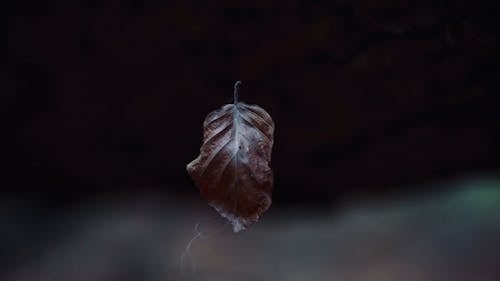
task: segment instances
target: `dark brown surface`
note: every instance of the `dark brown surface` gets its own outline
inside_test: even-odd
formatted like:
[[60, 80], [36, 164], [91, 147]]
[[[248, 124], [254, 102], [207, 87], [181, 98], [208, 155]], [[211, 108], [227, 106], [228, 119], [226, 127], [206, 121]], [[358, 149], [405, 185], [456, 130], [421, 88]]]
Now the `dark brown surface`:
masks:
[[243, 79], [241, 100], [265, 107], [277, 123], [272, 165], [275, 170], [275, 199], [281, 203], [330, 203], [342, 194], [363, 191], [376, 191], [470, 173], [498, 171], [500, 158], [498, 46], [497, 6], [487, 1], [302, 1], [227, 1], [223, 2], [179, 1], [61, 1], [12, 1], [1, 6], [7, 22], [7, 65], [1, 76], [0, 124], [2, 133], [0, 186], [18, 194], [35, 194], [39, 198], [62, 201], [90, 194], [147, 188], [196, 195], [196, 191], [185, 171], [185, 165], [197, 154], [200, 143], [200, 122], [209, 111], [231, 100], [234, 80]]

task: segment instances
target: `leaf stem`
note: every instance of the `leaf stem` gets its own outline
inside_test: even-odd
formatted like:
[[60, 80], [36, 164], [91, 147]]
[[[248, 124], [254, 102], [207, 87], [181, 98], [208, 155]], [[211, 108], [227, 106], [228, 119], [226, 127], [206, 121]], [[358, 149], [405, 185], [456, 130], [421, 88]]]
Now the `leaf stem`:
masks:
[[240, 85], [242, 84], [242, 82], [238, 80], [234, 85], [234, 104], [236, 105], [238, 102], [238, 97]]

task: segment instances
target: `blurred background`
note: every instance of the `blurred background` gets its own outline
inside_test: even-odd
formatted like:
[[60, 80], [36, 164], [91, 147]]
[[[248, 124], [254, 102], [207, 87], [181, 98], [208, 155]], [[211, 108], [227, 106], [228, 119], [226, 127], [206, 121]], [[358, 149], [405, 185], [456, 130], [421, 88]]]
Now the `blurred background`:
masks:
[[[68, 1], [17, 1], [2, 2], [0, 12], [5, 20], [6, 50], [0, 78], [0, 189], [0, 280], [369, 280], [495, 280], [500, 251], [500, 106], [499, 5], [485, 1], [342, 1], [142, 1], [138, 0]], [[231, 101], [234, 81], [243, 80], [239, 99], [265, 108], [276, 122], [272, 165], [276, 177], [272, 207], [256, 225], [244, 232], [234, 235], [200, 197], [184, 167], [198, 155], [202, 134], [202, 122], [207, 113]], [[180, 260], [197, 224], [208, 237], [196, 240], [181, 265]]]

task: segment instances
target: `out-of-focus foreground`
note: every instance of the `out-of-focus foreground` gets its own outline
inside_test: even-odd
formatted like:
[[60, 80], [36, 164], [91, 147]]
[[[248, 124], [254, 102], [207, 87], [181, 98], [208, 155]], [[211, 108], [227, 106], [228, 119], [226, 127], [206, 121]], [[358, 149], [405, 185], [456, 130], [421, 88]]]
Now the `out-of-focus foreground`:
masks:
[[[10, 201], [1, 203], [1, 247], [8, 256], [2, 267], [2, 281], [48, 281], [87, 280], [99, 281], [200, 280], [410, 280], [473, 280], [492, 281], [499, 276], [500, 244], [500, 180], [482, 180], [455, 182], [433, 194], [360, 201], [331, 210], [282, 209], [273, 207], [253, 228], [235, 235], [219, 220], [212, 217], [213, 213], [200, 202], [191, 203], [159, 197], [152, 194], [138, 194], [86, 203], [65, 211], [43, 210], [25, 203]], [[188, 242], [195, 235], [193, 228], [197, 222], [207, 236], [195, 240], [181, 265], [180, 260]]]

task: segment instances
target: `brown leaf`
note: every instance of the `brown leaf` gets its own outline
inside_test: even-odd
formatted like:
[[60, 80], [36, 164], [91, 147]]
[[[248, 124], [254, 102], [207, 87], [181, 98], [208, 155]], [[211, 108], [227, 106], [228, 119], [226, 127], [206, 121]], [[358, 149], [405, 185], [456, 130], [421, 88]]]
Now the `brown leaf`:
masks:
[[240, 82], [235, 83], [235, 96], [233, 104], [226, 104], [219, 109], [208, 114], [204, 122], [203, 143], [198, 157], [187, 165], [187, 171], [200, 190], [202, 196], [207, 200], [209, 205], [215, 208], [220, 215], [232, 223], [234, 232], [242, 230], [256, 222], [259, 218], [270, 206], [273, 181], [273, 173], [269, 166], [273, 141], [274, 123], [270, 115], [259, 106], [246, 104], [237, 100], [237, 93]]

